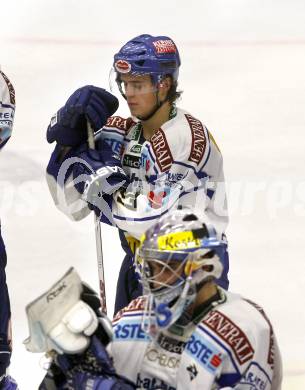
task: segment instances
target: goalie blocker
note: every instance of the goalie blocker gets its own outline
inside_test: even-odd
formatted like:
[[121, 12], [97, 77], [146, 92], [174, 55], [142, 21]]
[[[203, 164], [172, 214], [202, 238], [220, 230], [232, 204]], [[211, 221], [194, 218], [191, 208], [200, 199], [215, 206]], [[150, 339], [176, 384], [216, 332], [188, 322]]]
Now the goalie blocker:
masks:
[[38, 390], [86, 390], [93, 380], [96, 384], [91, 388], [95, 390], [131, 390], [135, 388], [133, 384], [123, 377], [117, 375], [105, 347], [112, 338], [112, 326], [110, 320], [100, 310], [100, 301], [98, 295], [87, 285], [83, 283], [75, 270], [71, 267], [63, 277], [46, 292], [29, 304], [26, 308], [30, 335], [24, 342], [26, 349], [30, 352], [45, 352], [53, 360], [43, 381]]

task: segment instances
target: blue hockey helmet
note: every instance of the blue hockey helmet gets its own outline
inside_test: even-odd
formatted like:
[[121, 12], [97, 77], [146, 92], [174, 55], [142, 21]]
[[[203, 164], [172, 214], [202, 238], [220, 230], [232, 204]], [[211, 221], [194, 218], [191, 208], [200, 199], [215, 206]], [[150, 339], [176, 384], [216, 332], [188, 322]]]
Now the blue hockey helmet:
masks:
[[[227, 247], [226, 241], [219, 237], [214, 227], [208, 222], [206, 217], [188, 209], [176, 210], [164, 216], [143, 235], [136, 257], [136, 263], [141, 273], [144, 292], [148, 297], [148, 301], [145, 318], [149, 318], [150, 326], [153, 317], [158, 328], [167, 328], [179, 319], [189, 305], [193, 303], [201, 287], [208, 281], [220, 277], [223, 269], [222, 261]], [[150, 315], [154, 311], [154, 316]]]
[[172, 39], [166, 36], [152, 36], [148, 34], [143, 34], [132, 39], [125, 44], [114, 57], [114, 61], [113, 65], [117, 75], [129, 73], [137, 75], [146, 74], [151, 75], [152, 80], [155, 84], [161, 81], [164, 76], [168, 75], [172, 76], [174, 82], [178, 80], [179, 68], [181, 63], [178, 50]]

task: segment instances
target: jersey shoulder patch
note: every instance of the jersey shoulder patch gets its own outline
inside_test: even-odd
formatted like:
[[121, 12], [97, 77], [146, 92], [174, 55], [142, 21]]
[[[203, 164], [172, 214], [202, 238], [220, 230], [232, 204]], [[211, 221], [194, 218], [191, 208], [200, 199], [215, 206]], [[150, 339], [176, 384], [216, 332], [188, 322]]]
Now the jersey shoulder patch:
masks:
[[6, 75], [0, 70], [0, 73], [4, 80], [6, 84], [7, 88], [9, 92], [9, 103], [13, 105], [15, 105], [15, 92], [14, 88], [12, 84]]
[[133, 300], [124, 308], [119, 311], [114, 317], [112, 322], [114, 324], [120, 320], [124, 315], [129, 315], [127, 314], [134, 313], [139, 311], [143, 311], [145, 306], [146, 301], [146, 297], [142, 296]]
[[191, 133], [191, 149], [188, 157], [188, 161], [192, 162], [198, 165], [202, 160], [206, 150], [208, 142], [207, 135], [207, 130], [204, 125], [200, 121], [189, 114], [185, 114], [185, 117], [188, 123]]
[[154, 133], [150, 140], [151, 145], [153, 151], [156, 158], [156, 162], [161, 172], [165, 172], [169, 170], [174, 160], [168, 143], [164, 132], [161, 128], [156, 132]]
[[206, 327], [213, 331], [216, 336], [228, 345], [233, 352], [239, 364], [241, 365], [247, 362], [253, 358], [255, 352], [247, 336], [243, 330], [221, 311], [211, 310], [202, 322]]
[[257, 310], [262, 316], [266, 322], [269, 330], [269, 341], [268, 354], [267, 361], [269, 365], [273, 368], [274, 366], [275, 346], [275, 342], [274, 338], [275, 338], [272, 324], [263, 309], [263, 308], [254, 302], [248, 299], [243, 299], [247, 302]]
[[121, 132], [125, 135], [128, 133], [131, 128], [135, 123], [132, 118], [123, 118], [119, 116], [113, 116], [109, 117], [105, 126], [104, 127], [106, 128], [115, 129]]

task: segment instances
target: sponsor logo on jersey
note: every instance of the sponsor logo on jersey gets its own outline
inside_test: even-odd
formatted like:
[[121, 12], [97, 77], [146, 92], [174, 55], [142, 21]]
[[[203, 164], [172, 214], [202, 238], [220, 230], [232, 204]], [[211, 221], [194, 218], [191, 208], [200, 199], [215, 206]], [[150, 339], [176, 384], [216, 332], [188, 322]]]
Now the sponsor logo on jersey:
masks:
[[109, 143], [112, 150], [115, 154], [121, 158], [123, 154], [124, 148], [124, 146], [121, 140], [111, 139]]
[[48, 303], [52, 300], [56, 298], [61, 292], [67, 288], [67, 286], [65, 282], [62, 282], [62, 283], [49, 293], [46, 297], [46, 299]]
[[164, 133], [160, 128], [151, 138], [150, 143], [151, 141], [152, 148], [155, 155], [157, 164], [161, 171], [162, 172], [169, 170], [173, 162], [173, 158], [168, 144]]
[[138, 124], [134, 126], [133, 129], [131, 129], [130, 139], [132, 140], [136, 140], [138, 141], [140, 137], [142, 127], [140, 127], [142, 126]]
[[0, 120], [5, 120], [9, 121], [9, 120], [13, 119], [13, 112], [11, 111], [9, 112], [0, 112]]
[[135, 122], [131, 119], [133, 118], [128, 118], [126, 119], [119, 116], [112, 116], [108, 118], [105, 127], [109, 127], [118, 129], [123, 130], [126, 132]]
[[113, 322], [117, 322], [124, 314], [127, 314], [132, 313], [136, 311], [140, 311], [144, 309], [145, 305], [145, 301], [147, 301], [142, 297], [140, 297], [136, 299], [132, 300], [128, 306], [118, 312], [113, 319]]
[[166, 175], [166, 182], [170, 183], [172, 184], [182, 180], [186, 177], [188, 173], [183, 174], [181, 173], [174, 173], [168, 172]]
[[176, 388], [164, 382], [164, 381], [157, 378], [146, 377], [142, 377], [141, 374], [138, 374], [136, 384], [137, 388], [141, 389], [156, 390], [176, 390]]
[[148, 336], [142, 328], [141, 323], [141, 321], [133, 320], [135, 321], [129, 320], [123, 320], [117, 324], [113, 326], [114, 332], [114, 339], [122, 341], [126, 341], [130, 340], [137, 341], [142, 341], [149, 338]]
[[131, 168], [134, 168], [139, 169], [141, 166], [141, 157], [136, 156], [128, 154], [125, 154], [123, 158], [123, 166], [127, 166]]
[[125, 207], [130, 210], [136, 210], [137, 208], [137, 198], [140, 194], [140, 192], [136, 191], [137, 192], [129, 191], [124, 190], [126, 189], [121, 189], [123, 190], [120, 190], [117, 196], [117, 202], [121, 204]]
[[165, 40], [160, 40], [152, 42], [155, 48], [157, 54], [172, 53], [176, 53], [177, 50], [175, 45], [173, 41], [169, 39]]
[[9, 91], [10, 99], [10, 103], [13, 105], [15, 105], [15, 91], [13, 86], [10, 81], [4, 73], [0, 70], [0, 73], [4, 79], [7, 85]]
[[164, 349], [172, 353], [175, 353], [181, 355], [186, 345], [186, 342], [180, 341], [171, 337], [164, 335], [161, 333], [160, 333], [157, 340], [158, 345], [163, 349]]
[[150, 361], [152, 362], [156, 362], [158, 365], [172, 369], [174, 369], [178, 367], [180, 363], [181, 358], [180, 356], [176, 357], [161, 351], [156, 348], [148, 348], [145, 353], [145, 358]]
[[131, 69], [131, 64], [127, 61], [123, 60], [119, 60], [115, 62], [115, 69], [120, 73], [129, 73]]
[[266, 388], [270, 388], [270, 381], [267, 376], [265, 371], [255, 362], [251, 363], [244, 377], [240, 380], [240, 385], [245, 384], [248, 389], [249, 387], [249, 390], [265, 390]]
[[189, 114], [185, 114], [185, 116], [189, 124], [191, 130], [192, 136], [192, 140], [191, 151], [188, 160], [193, 162], [197, 164], [199, 164], [203, 157], [206, 147], [206, 142], [207, 144], [206, 137], [204, 132], [204, 128], [201, 122], [190, 115]]
[[268, 324], [270, 329], [269, 348], [268, 352], [268, 356], [267, 361], [270, 365], [272, 369], [274, 366], [274, 356], [275, 352], [274, 337], [274, 333], [272, 325], [269, 319], [265, 313], [262, 307], [261, 307], [257, 304], [256, 303], [251, 301], [252, 300], [245, 299], [248, 303], [255, 307], [261, 314], [264, 318]]
[[199, 334], [193, 334], [188, 342], [186, 346], [186, 352], [192, 356], [201, 366], [205, 367], [209, 372], [214, 373], [219, 365], [220, 365], [222, 361], [222, 357], [221, 353], [217, 347], [198, 335]]
[[167, 196], [167, 192], [165, 191], [158, 191], [160, 192], [154, 191], [149, 191], [149, 194], [148, 192], [147, 197], [150, 207], [154, 209], [159, 209], [161, 206], [162, 208], [164, 198]]
[[141, 153], [142, 145], [140, 144], [135, 144], [137, 145], [133, 145], [130, 150], [130, 153], [140, 154]]
[[188, 373], [189, 372], [191, 382], [198, 374], [198, 371], [196, 366], [194, 365], [196, 364], [191, 364], [193, 365], [189, 365], [187, 368]]
[[243, 364], [250, 360], [254, 355], [254, 350], [247, 337], [241, 329], [234, 323], [222, 313], [215, 311], [211, 311], [203, 322], [206, 326], [213, 330], [218, 336], [230, 346], [234, 353], [239, 363], [239, 364]]

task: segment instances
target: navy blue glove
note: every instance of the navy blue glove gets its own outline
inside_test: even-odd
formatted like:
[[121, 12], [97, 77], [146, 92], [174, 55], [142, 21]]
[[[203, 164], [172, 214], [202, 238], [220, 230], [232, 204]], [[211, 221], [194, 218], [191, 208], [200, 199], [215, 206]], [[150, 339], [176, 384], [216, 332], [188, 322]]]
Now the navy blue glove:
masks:
[[60, 368], [62, 373], [66, 376], [68, 385], [75, 390], [85, 390], [89, 388], [93, 390], [133, 390], [137, 388], [133, 383], [126, 378], [116, 373], [112, 361], [103, 345], [96, 336], [93, 336], [91, 343], [87, 351], [81, 355], [58, 355], [56, 359], [56, 363]]
[[12, 377], [8, 375], [7, 377], [6, 375], [0, 383], [0, 386], [1, 390], [18, 390], [18, 386], [16, 382]]
[[84, 145], [81, 146], [76, 153], [76, 156], [82, 160], [74, 164], [73, 171], [74, 184], [76, 188], [83, 196], [87, 202], [94, 206], [99, 206], [99, 199], [105, 194], [112, 194], [117, 190], [123, 186], [127, 187], [129, 180], [121, 165], [120, 157], [112, 151], [111, 147], [104, 141], [101, 150], [97, 150], [89, 149]]
[[90, 85], [79, 88], [71, 95], [66, 103], [52, 118], [49, 126], [47, 130], [47, 140], [50, 144], [55, 141], [59, 144], [65, 146], [77, 146], [87, 141], [87, 126], [86, 121], [89, 120], [94, 131], [98, 130], [104, 126], [107, 120], [117, 109], [119, 105], [118, 99], [113, 95], [104, 89]]
[[0, 377], [1, 377], [6, 374], [6, 369], [7, 369], [10, 363], [11, 352], [11, 348], [7, 341], [5, 341], [6, 336], [2, 336], [2, 338], [0, 334]]
[[132, 390], [136, 389], [136, 386], [126, 378], [120, 377], [122, 378], [114, 377], [110, 378], [102, 376], [97, 377], [93, 375], [82, 373], [75, 373], [72, 380], [73, 385], [73, 389], [78, 390], [85, 390], [89, 389], [96, 390]]

